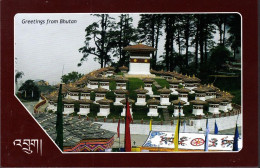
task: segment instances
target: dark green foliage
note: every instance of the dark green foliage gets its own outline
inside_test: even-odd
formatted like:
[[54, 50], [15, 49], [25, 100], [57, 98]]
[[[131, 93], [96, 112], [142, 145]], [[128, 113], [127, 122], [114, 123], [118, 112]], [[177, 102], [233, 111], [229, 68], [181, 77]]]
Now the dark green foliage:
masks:
[[110, 81], [109, 86], [110, 90], [115, 90], [116, 88], [116, 82], [114, 81]]
[[62, 76], [61, 78], [62, 82], [66, 84], [74, 82], [81, 78], [83, 75], [83, 74], [73, 71], [69, 73]]
[[214, 67], [215, 70], [220, 70], [222, 65], [227, 61], [228, 61], [231, 55], [231, 53], [226, 47], [219, 45], [221, 46], [218, 46], [212, 49], [211, 52], [210, 63], [212, 67]]
[[57, 136], [55, 141], [58, 147], [63, 151], [63, 116], [62, 112], [63, 107], [62, 98], [61, 91], [62, 93], [62, 84], [60, 84], [59, 92], [58, 97], [57, 109], [57, 113], [56, 128]]
[[[93, 22], [92, 24], [87, 26], [85, 30], [86, 33], [85, 38], [85, 45], [78, 50], [83, 54], [83, 55], [78, 66], [81, 66], [84, 61], [86, 61], [89, 55], [93, 55], [95, 56], [94, 60], [99, 62], [101, 66], [101, 68], [105, 67], [110, 61], [111, 63], [111, 58], [110, 53], [115, 46], [117, 45], [115, 39], [117, 35], [115, 31], [115, 25], [114, 18], [111, 17], [107, 14], [93, 14], [99, 19], [97, 22]], [[94, 43], [91, 42], [94, 40]]]
[[113, 91], [108, 92], [106, 94], [106, 98], [111, 100], [115, 101], [115, 95]]
[[213, 83], [214, 81], [214, 85], [222, 90], [230, 92], [231, 94], [235, 96], [232, 101], [234, 103], [242, 105], [241, 104], [241, 77], [239, 76], [237, 77], [209, 77], [208, 79], [208, 83]]
[[130, 98], [136, 101], [137, 97], [137, 95], [135, 91], [135, 90], [140, 88], [142, 86], [144, 89], [144, 84], [142, 80], [137, 78], [129, 78], [129, 98]]
[[166, 88], [169, 88], [169, 84], [166, 79], [155, 79], [156, 82], [164, 88], [166, 85]]
[[19, 89], [19, 91], [21, 91], [22, 92], [21, 97], [22, 99], [27, 100], [33, 101], [34, 100], [39, 100], [40, 94], [39, 88], [38, 87], [34, 82], [33, 80], [28, 80], [26, 81], [25, 81]]
[[191, 104], [189, 105], [183, 106], [183, 111], [186, 117], [193, 116], [195, 115], [192, 115], [192, 110], [193, 108]]
[[95, 92], [91, 92], [90, 95], [90, 100], [96, 101], [95, 100]]
[[169, 117], [170, 116], [171, 118], [174, 112], [174, 107], [175, 106], [172, 105], [168, 106]]
[[195, 100], [195, 94], [188, 94], [188, 101]]
[[178, 95], [170, 95], [169, 100], [170, 102], [174, 100], [177, 100], [178, 99]]
[[116, 47], [114, 51], [113, 49], [113, 56], [118, 57], [119, 59], [117, 67], [121, 66], [123, 65], [128, 66], [129, 62], [129, 54], [122, 50], [125, 47], [129, 45], [131, 44], [129, 43], [136, 43], [136, 42], [138, 39], [137, 35], [138, 37], [137, 29], [133, 27], [132, 22], [133, 22], [133, 18], [130, 17], [129, 14], [121, 14], [119, 17], [120, 20], [119, 21], [116, 25], [115, 34], [114, 41], [115, 39]]
[[99, 108], [100, 106], [96, 104], [90, 104], [90, 114], [89, 112], [88, 116], [93, 118], [96, 117], [98, 112], [99, 112]]
[[17, 84], [18, 79], [22, 78], [23, 75], [24, 77], [24, 73], [21, 71], [16, 71], [15, 78], [15, 83]]
[[139, 106], [133, 105], [132, 108], [133, 112], [133, 116], [134, 120], [139, 120], [143, 119], [145, 120], [151, 118], [147, 116], [147, 114], [149, 110], [147, 106]]
[[121, 113], [123, 110], [123, 106], [114, 106], [112, 103], [110, 106], [110, 115], [109, 113], [108, 118], [112, 119], [115, 118], [116, 119], [121, 118]]
[[39, 91], [42, 93], [49, 93], [57, 89], [53, 86], [47, 85], [38, 85]]
[[79, 103], [75, 103], [74, 106], [74, 112], [77, 112], [75, 113], [79, 112], [80, 104]]
[[[161, 30], [163, 26], [163, 15], [157, 14], [140, 14], [141, 18], [138, 23], [138, 25], [139, 39], [146, 44], [155, 48], [158, 49], [158, 46], [159, 38], [162, 34]], [[152, 53], [151, 66], [154, 70], [156, 67], [157, 55], [157, 51], [154, 52], [156, 53]]]

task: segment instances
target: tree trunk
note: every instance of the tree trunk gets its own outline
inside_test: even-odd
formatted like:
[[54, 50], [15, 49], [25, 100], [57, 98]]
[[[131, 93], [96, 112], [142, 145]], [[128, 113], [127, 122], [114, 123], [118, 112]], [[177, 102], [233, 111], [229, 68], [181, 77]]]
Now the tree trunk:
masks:
[[174, 16], [172, 16], [171, 15], [169, 24], [170, 26], [168, 31], [170, 38], [169, 44], [170, 64], [170, 68], [167, 70], [173, 71], [174, 67], [174, 54], [173, 56], [174, 52], [174, 46], [173, 48], [174, 39], [174, 33], [172, 32], [175, 32], [174, 25], [175, 19], [174, 21]]
[[223, 46], [225, 46], [225, 36], [226, 28], [226, 24], [224, 20], [224, 24], [222, 25], [224, 25], [223, 34]]
[[205, 28], [206, 28], [205, 31], [205, 46], [204, 50], [205, 54], [205, 62], [207, 62], [207, 36], [208, 30], [208, 26], [206, 23]]
[[123, 17], [125, 16], [121, 15], [120, 22], [120, 27], [119, 42], [119, 60], [121, 60], [122, 56], [122, 35], [123, 31], [122, 33], [123, 29], [122, 31], [123, 27]]
[[220, 45], [224, 44], [223, 43], [222, 36], [222, 24], [220, 22], [218, 25], [220, 39], [219, 42], [220, 40]]
[[169, 39], [170, 41], [169, 32], [169, 16], [166, 16], [165, 20], [166, 20], [165, 24], [166, 24], [165, 30], [166, 34], [165, 51], [165, 57], [166, 69], [168, 72], [169, 66]]
[[203, 49], [204, 43], [203, 45], [204, 39], [204, 30], [203, 32], [204, 23], [203, 18], [200, 17], [199, 32], [199, 36], [200, 34], [199, 39], [200, 53], [200, 64], [202, 65], [204, 61], [204, 54]]
[[156, 33], [156, 34], [155, 48], [156, 48], [154, 59], [155, 57], [155, 61], [154, 68], [156, 67], [157, 55], [158, 44], [160, 32], [160, 26], [158, 22]]
[[177, 37], [178, 41], [178, 45], [179, 57], [181, 54], [181, 48], [180, 35], [180, 31], [178, 27]]
[[197, 26], [195, 40], [195, 67], [197, 71], [198, 67], [198, 37], [199, 39], [198, 32], [199, 34], [198, 29], [198, 24]]
[[102, 27], [101, 38], [101, 59], [100, 57], [101, 61], [101, 68], [105, 67], [104, 66], [104, 47], [105, 33], [105, 17], [107, 17], [103, 14], [102, 13], [101, 27]]
[[189, 43], [190, 29], [190, 20], [188, 15], [187, 18], [185, 30], [185, 43], [186, 49], [185, 58], [186, 68], [188, 65], [188, 53]]

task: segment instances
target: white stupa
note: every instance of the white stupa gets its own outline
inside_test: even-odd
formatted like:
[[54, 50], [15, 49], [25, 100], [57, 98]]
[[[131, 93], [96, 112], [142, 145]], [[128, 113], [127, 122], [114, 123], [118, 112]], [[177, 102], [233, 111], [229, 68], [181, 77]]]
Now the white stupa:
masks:
[[127, 51], [130, 53], [130, 57], [129, 70], [128, 74], [125, 74], [125, 76], [138, 76], [140, 75], [149, 77], [153, 77], [156, 75], [152, 75], [150, 72], [150, 54], [156, 50], [155, 48], [141, 44], [137, 44], [137, 45], [128, 46], [124, 48], [123, 47], [123, 51]]

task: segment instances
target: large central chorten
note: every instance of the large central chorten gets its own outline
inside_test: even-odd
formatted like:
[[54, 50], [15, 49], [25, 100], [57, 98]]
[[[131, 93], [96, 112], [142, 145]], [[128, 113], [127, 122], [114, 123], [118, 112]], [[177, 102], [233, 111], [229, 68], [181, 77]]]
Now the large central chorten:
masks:
[[144, 76], [153, 76], [150, 72], [150, 54], [156, 50], [155, 48], [141, 44], [137, 44], [137, 45], [128, 46], [122, 49], [125, 51], [127, 51], [130, 53], [129, 70], [128, 74], [126, 75], [135, 76], [141, 75]]

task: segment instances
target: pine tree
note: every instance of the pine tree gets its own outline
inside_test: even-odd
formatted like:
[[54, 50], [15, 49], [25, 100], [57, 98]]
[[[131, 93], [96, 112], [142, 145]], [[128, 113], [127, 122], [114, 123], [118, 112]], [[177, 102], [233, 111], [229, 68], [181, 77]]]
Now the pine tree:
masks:
[[62, 84], [60, 84], [58, 99], [57, 108], [57, 114], [56, 129], [57, 136], [55, 141], [59, 148], [63, 151], [63, 121], [62, 106], [63, 106], [62, 103], [62, 94], [61, 96], [62, 88]]
[[[115, 36], [115, 27], [114, 18], [111, 17], [107, 14], [95, 14], [94, 16], [100, 19], [98, 20], [100, 21], [94, 22], [85, 29], [86, 34], [85, 45], [79, 49], [79, 52], [83, 53], [83, 57], [82, 57], [78, 66], [81, 66], [83, 62], [87, 60], [87, 58], [90, 54], [96, 56], [94, 60], [99, 62], [101, 66], [101, 68], [105, 67], [111, 60], [110, 53], [111, 51], [116, 45], [115, 41], [113, 40]], [[92, 42], [96, 45], [92, 46], [91, 47]]]
[[[155, 48], [158, 49], [158, 47], [159, 39], [162, 34], [161, 29], [163, 25], [163, 15], [157, 14], [140, 14], [141, 18], [139, 22], [138, 23], [138, 29], [140, 42], [145, 42], [146, 44]], [[157, 49], [156, 51], [152, 53], [152, 68], [154, 69], [156, 68], [157, 54]]]
[[136, 42], [138, 38], [137, 35], [137, 30], [133, 27], [132, 22], [133, 22], [133, 18], [130, 17], [129, 14], [122, 14], [119, 16], [120, 20], [117, 24], [116, 30], [116, 34], [114, 38], [115, 43], [116, 41], [117, 47], [113, 50], [114, 56], [119, 57], [119, 66], [125, 65], [126, 67], [128, 64], [128, 62], [129, 58], [126, 52], [121, 50], [128, 45], [130, 45], [131, 42]]

